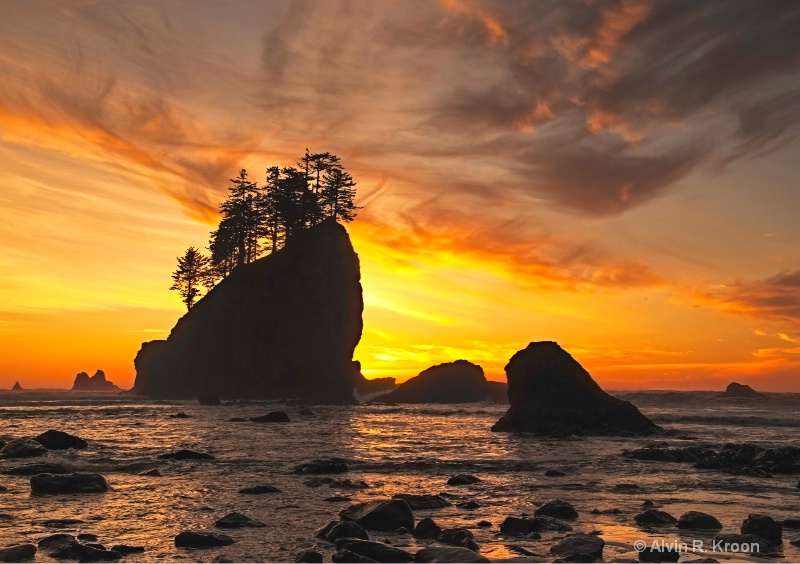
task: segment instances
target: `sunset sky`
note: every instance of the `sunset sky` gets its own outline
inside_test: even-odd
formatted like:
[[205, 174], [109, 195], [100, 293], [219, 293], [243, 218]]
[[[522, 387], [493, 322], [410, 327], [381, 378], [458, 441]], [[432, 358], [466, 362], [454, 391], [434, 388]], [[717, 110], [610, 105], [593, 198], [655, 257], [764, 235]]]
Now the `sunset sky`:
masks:
[[361, 214], [348, 228], [361, 259], [365, 331], [356, 353], [366, 376], [407, 378], [432, 364], [464, 358], [482, 365], [490, 378], [501, 379], [508, 357], [531, 341], [557, 340], [608, 389], [721, 389], [733, 379], [763, 390], [800, 390], [800, 1], [447, 1], [129, 2], [3, 1], [0, 35], [0, 387], [70, 387], [76, 372], [102, 370], [122, 388], [134, 384], [133, 358], [143, 341], [165, 337], [185, 309], [177, 293], [168, 290], [177, 257], [189, 246], [205, 247], [230, 179], [242, 166], [261, 182], [267, 165], [290, 165], [306, 149], [335, 152], [358, 183]]

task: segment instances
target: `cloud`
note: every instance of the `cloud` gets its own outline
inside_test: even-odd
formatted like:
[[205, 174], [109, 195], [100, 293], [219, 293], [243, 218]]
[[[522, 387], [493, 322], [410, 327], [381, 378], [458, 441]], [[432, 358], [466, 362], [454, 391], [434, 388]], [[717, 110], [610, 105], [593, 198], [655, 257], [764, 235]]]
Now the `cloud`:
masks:
[[[786, 271], [766, 279], [748, 282], [739, 282], [729, 285], [720, 287], [704, 294], [701, 298], [702, 302], [718, 307], [730, 312], [765, 319], [770, 319], [789, 323], [796, 326], [800, 324], [800, 271]], [[781, 339], [790, 340], [787, 335], [782, 334]]]

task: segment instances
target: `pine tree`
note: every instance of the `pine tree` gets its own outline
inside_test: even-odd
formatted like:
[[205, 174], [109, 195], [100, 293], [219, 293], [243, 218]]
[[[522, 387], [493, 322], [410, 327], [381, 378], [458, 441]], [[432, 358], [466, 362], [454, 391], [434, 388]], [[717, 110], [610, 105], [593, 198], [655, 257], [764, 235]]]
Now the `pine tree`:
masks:
[[351, 222], [356, 216], [359, 207], [355, 205], [354, 200], [356, 192], [356, 184], [350, 174], [337, 164], [329, 168], [323, 179], [321, 198], [321, 206], [325, 211], [326, 216], [333, 218], [337, 221]]
[[204, 278], [207, 274], [206, 270], [208, 266], [209, 259], [203, 255], [194, 247], [189, 247], [183, 256], [177, 258], [178, 264], [177, 270], [173, 272], [172, 277], [174, 282], [170, 289], [179, 291], [183, 303], [187, 306], [187, 310], [190, 310], [201, 293], [199, 286], [204, 284]]

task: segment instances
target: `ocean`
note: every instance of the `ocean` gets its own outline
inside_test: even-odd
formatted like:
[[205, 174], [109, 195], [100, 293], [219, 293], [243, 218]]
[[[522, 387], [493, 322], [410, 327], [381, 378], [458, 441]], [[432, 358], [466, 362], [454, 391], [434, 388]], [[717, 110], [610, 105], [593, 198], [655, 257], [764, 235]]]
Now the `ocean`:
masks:
[[[668, 432], [663, 436], [639, 438], [587, 438], [551, 439], [522, 434], [492, 433], [489, 428], [508, 408], [497, 404], [312, 406], [310, 416], [294, 406], [262, 401], [203, 407], [195, 401], [154, 401], [126, 395], [41, 391], [0, 393], [0, 440], [36, 435], [50, 429], [66, 431], [90, 441], [87, 450], [51, 451], [37, 459], [0, 460], [0, 470], [32, 461], [61, 463], [77, 471], [103, 473], [112, 489], [102, 494], [31, 496], [29, 477], [0, 474], [0, 484], [9, 490], [0, 494], [0, 546], [35, 541], [58, 532], [95, 534], [103, 545], [125, 544], [145, 546], [146, 553], [126, 557], [123, 561], [292, 561], [300, 550], [316, 547], [329, 562], [334, 547], [313, 534], [351, 503], [388, 498], [397, 493], [443, 493], [454, 505], [440, 509], [415, 512], [415, 518], [432, 517], [442, 528], [467, 527], [474, 533], [482, 554], [493, 560], [553, 561], [548, 549], [565, 533], [544, 533], [539, 540], [501, 536], [499, 526], [505, 517], [529, 514], [547, 500], [564, 499], [580, 512], [574, 531], [598, 532], [605, 541], [605, 561], [636, 559], [635, 541], [702, 543], [706, 551], [685, 555], [683, 560], [708, 557], [734, 562], [760, 560], [744, 553], [711, 552], [713, 532], [706, 535], [675, 529], [643, 530], [632, 521], [646, 499], [676, 517], [692, 509], [712, 514], [724, 525], [723, 533], [736, 533], [749, 513], [765, 513], [778, 520], [800, 517], [800, 475], [784, 475], [762, 478], [695, 469], [689, 464], [642, 461], [624, 457], [621, 451], [653, 444], [719, 447], [726, 443], [752, 443], [763, 446], [796, 445], [800, 426], [800, 394], [767, 394], [755, 399], [728, 399], [714, 392], [621, 392], [614, 395], [631, 401]], [[225, 531], [237, 541], [228, 547], [201, 550], [177, 549], [173, 537], [188, 529], [212, 529], [216, 519], [236, 510], [268, 526]], [[305, 485], [309, 477], [292, 473], [297, 464], [324, 456], [347, 459], [350, 472], [335, 477], [366, 481], [370, 488], [356, 489]], [[411, 552], [430, 544], [406, 534], [376, 533], [370, 536]], [[209, 461], [160, 460], [159, 455], [180, 449], [198, 450], [217, 457]], [[279, 409], [289, 413], [290, 423], [230, 422], [231, 417], [249, 418]], [[789, 543], [800, 531], [785, 529], [783, 551], [771, 559], [800, 561], [800, 549]], [[447, 486], [447, 478], [458, 473], [476, 474], [482, 481], [469, 486]], [[240, 488], [265, 484], [280, 488], [280, 493], [241, 495]], [[57, 518], [81, 521], [62, 527], [44, 523]], [[154, 467], [160, 469], [161, 477], [137, 475]], [[457, 507], [468, 500], [478, 503], [475, 510]], [[592, 509], [615, 509], [620, 513], [591, 514]], [[545, 477], [547, 469], [563, 472], [565, 476]], [[350, 497], [350, 501], [324, 501], [333, 496]], [[35, 560], [52, 561], [43, 550]], [[638, 488], [617, 488], [620, 483], [635, 484]], [[184, 411], [190, 418], [169, 417]], [[485, 519], [492, 527], [476, 526]]]

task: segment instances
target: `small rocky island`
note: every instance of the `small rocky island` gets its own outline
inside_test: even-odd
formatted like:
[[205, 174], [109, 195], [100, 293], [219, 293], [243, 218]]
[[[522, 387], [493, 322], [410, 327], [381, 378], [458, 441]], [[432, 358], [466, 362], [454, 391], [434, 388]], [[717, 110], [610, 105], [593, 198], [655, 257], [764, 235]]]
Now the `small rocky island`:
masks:
[[23, 391], [23, 389], [19, 382], [17, 380], [11, 389], [13, 391]]
[[528, 347], [514, 354], [505, 368], [508, 380], [509, 411], [492, 427], [493, 431], [529, 432], [552, 436], [585, 435], [648, 435], [660, 431], [660, 427], [647, 418], [631, 403], [614, 397], [604, 392], [583, 367], [554, 341], [531, 342]]
[[761, 395], [747, 384], [740, 384], [736, 382], [732, 382], [727, 387], [723, 395], [727, 397], [745, 398], [750, 397], [758, 397]]
[[222, 398], [276, 399], [295, 398], [317, 403], [346, 404], [355, 403], [353, 391], [359, 369], [351, 358], [361, 336], [363, 303], [359, 261], [344, 227], [331, 218], [291, 236], [282, 249], [255, 261], [238, 267], [192, 307], [177, 323], [168, 339], [144, 343], [135, 360], [136, 376], [134, 390], [137, 394], [157, 398], [195, 398], [202, 395], [212, 395]]
[[395, 390], [387, 394], [375, 398], [374, 402], [389, 403], [468, 403], [491, 400], [497, 395], [494, 384], [504, 387], [502, 383], [491, 383], [487, 381], [481, 366], [465, 360], [458, 360], [453, 362], [445, 363], [430, 367], [403, 383]]
[[71, 391], [118, 391], [121, 389], [110, 381], [107, 380], [104, 372], [98, 369], [94, 375], [90, 377], [86, 372], [81, 372], [77, 374]]

